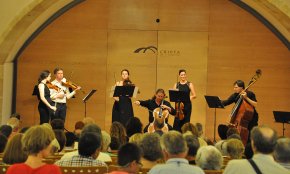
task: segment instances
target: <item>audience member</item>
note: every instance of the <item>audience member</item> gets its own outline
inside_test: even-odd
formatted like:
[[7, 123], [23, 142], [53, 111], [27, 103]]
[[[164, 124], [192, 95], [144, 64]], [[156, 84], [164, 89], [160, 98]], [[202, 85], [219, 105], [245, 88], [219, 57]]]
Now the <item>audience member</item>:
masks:
[[85, 117], [82, 122], [85, 124], [83, 125], [91, 124], [95, 124], [95, 120], [93, 118], [89, 117]]
[[79, 121], [75, 123], [75, 126], [74, 133], [76, 137], [76, 141], [78, 141], [79, 138], [82, 130], [85, 125], [82, 121]]
[[220, 170], [222, 166], [223, 162], [223, 158], [221, 153], [213, 146], [203, 146], [198, 149], [197, 154], [195, 159], [197, 166], [198, 166], [205, 170]]
[[64, 151], [73, 151], [74, 149], [74, 145], [76, 138], [75, 134], [71, 132], [65, 132], [66, 141], [64, 149]]
[[152, 133], [146, 133], [141, 140], [139, 146], [140, 147], [142, 152], [142, 156], [141, 163], [143, 164], [143, 168], [147, 168], [149, 169], [156, 165], [158, 160], [162, 159], [163, 157], [162, 150], [160, 144], [160, 137], [158, 134]]
[[203, 127], [201, 123], [196, 123], [195, 126], [197, 129], [198, 133], [198, 137], [204, 139], [207, 144], [210, 145], [214, 145], [214, 143], [208, 138], [207, 138], [204, 136]]
[[287, 169], [290, 170], [290, 139], [287, 137], [283, 137], [285, 138], [279, 138], [275, 147], [274, 152], [273, 154], [276, 161], [281, 165]]
[[12, 128], [12, 132], [10, 136], [11, 137], [12, 137], [16, 134], [17, 134], [20, 128], [20, 123], [19, 119], [15, 118], [17, 117], [11, 117], [13, 118], [9, 118], [8, 122], [7, 120], [7, 125], [11, 126]]
[[202, 138], [199, 137], [198, 136], [198, 131], [194, 124], [193, 124], [189, 122], [187, 123], [186, 123], [182, 126], [181, 130], [183, 134], [187, 132], [191, 132], [193, 136], [194, 135], [196, 137], [198, 137], [199, 144], [200, 144], [200, 148], [202, 146], [207, 146], [207, 145], [206, 141]]
[[186, 142], [188, 150], [186, 158], [189, 162], [189, 164], [194, 164], [194, 165], [196, 164], [195, 161], [196, 154], [198, 149], [199, 149], [200, 145], [198, 139], [198, 138], [191, 134], [183, 134], [183, 136]]
[[117, 122], [113, 122], [110, 129], [110, 134], [111, 138], [113, 137], [117, 138], [120, 143], [120, 147], [121, 146], [127, 142], [127, 138], [126, 131], [124, 127], [121, 123]]
[[135, 144], [139, 145], [141, 141], [143, 138], [144, 134], [142, 133], [137, 133], [133, 134], [129, 139], [130, 144], [131, 143], [135, 143]]
[[102, 136], [102, 147], [101, 151], [103, 152], [107, 152], [110, 144], [111, 142], [111, 137], [110, 136], [106, 131], [102, 130], [101, 132]]
[[137, 117], [131, 117], [126, 124], [126, 133], [128, 137], [131, 137], [133, 134], [138, 133], [142, 133], [143, 126], [139, 118]]
[[101, 149], [102, 138], [101, 138], [100, 134], [95, 133], [91, 132], [87, 132], [83, 134], [82, 134], [79, 141], [78, 152], [79, 153], [75, 155], [70, 158], [66, 159], [62, 159], [56, 162], [55, 164], [59, 166], [76, 166], [74, 167], [82, 166], [107, 166], [105, 163], [97, 159]]
[[221, 152], [222, 156], [228, 156], [227, 147], [227, 141], [225, 140], [222, 140], [218, 141], [215, 145], [215, 147]]
[[[232, 159], [241, 159], [244, 153], [245, 148], [241, 140], [237, 139], [231, 139], [227, 140], [227, 152], [231, 160]], [[233, 135], [235, 135], [234, 133]]]
[[149, 172], [151, 174], [174, 174], [178, 173], [187, 174], [202, 174], [204, 173], [202, 169], [196, 166], [190, 165], [186, 159], [185, 158], [187, 154], [187, 146], [182, 134], [176, 131], [169, 131], [169, 132], [162, 135], [161, 140], [161, 146], [163, 153], [164, 158], [166, 162], [165, 164], [159, 164], [153, 167]]
[[[57, 152], [61, 152], [64, 148], [66, 143], [66, 137], [64, 131], [61, 129], [54, 129], [53, 132], [54, 130], [55, 137], [57, 141], [59, 144], [59, 148]], [[61, 120], [60, 118], [59, 120]]]
[[0, 153], [3, 153], [6, 146], [8, 140], [6, 136], [0, 133]]
[[[224, 174], [243, 174], [245, 173], [250, 174], [254, 174], [259, 173], [268, 174], [281, 173], [285, 174], [290, 173], [290, 171], [289, 171], [282, 166], [276, 162], [274, 160], [272, 154], [274, 150], [274, 148], [277, 142], [277, 135], [276, 131], [275, 131], [269, 127], [265, 126], [255, 126], [251, 131], [251, 141], [252, 147], [254, 154], [253, 158], [249, 160], [243, 159], [233, 160], [229, 161], [229, 162], [225, 169]], [[255, 169], [252, 165], [256, 165]]]
[[39, 174], [61, 174], [61, 172], [58, 166], [54, 165], [46, 164], [42, 162], [43, 158], [45, 158], [50, 155], [51, 147], [51, 143], [54, 138], [55, 138], [54, 135], [53, 131], [46, 126], [40, 125], [39, 125], [29, 128], [23, 136], [21, 141], [23, 148], [23, 149], [28, 155], [28, 157], [25, 163], [21, 163], [15, 164], [9, 167], [6, 174], [32, 174], [30, 173]]
[[23, 136], [23, 134], [19, 133], [15, 135], [14, 135], [8, 142], [3, 155], [3, 163], [10, 165], [17, 163], [22, 163], [26, 161], [28, 156], [22, 149], [22, 145], [21, 140]]
[[21, 128], [22, 129], [18, 132], [24, 134], [30, 127], [31, 126], [28, 126]]
[[50, 124], [51, 124], [51, 126], [53, 130], [58, 129], [64, 131], [64, 120], [60, 119], [53, 119]]
[[4, 125], [0, 126], [0, 133], [7, 137], [8, 140], [12, 132], [12, 127], [8, 125]]

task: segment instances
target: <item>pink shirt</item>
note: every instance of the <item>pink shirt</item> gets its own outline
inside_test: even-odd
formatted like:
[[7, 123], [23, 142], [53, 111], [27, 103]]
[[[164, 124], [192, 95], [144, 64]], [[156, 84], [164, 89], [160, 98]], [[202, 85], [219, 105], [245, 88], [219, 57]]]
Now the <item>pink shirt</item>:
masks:
[[57, 166], [53, 164], [53, 165], [46, 164], [41, 166], [37, 168], [32, 168], [26, 164], [24, 163], [18, 163], [20, 164], [15, 164], [9, 167], [6, 173], [7, 174], [40, 174], [61, 174], [60, 168]]

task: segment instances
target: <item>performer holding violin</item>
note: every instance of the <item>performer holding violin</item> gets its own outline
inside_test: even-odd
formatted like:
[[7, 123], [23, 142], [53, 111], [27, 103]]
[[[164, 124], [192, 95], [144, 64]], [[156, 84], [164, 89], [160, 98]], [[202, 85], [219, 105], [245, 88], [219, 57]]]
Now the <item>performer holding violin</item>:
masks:
[[[162, 89], [157, 89], [154, 96], [153, 95], [152, 99], [146, 100], [138, 100], [134, 102], [136, 105], [145, 107], [148, 109], [149, 113], [149, 121], [148, 125], [144, 128], [144, 132], [147, 132], [148, 130], [148, 126], [154, 121], [154, 117], [153, 114], [156, 108], [160, 108], [160, 107], [165, 110], [170, 111], [168, 112], [172, 115], [175, 115], [176, 113], [175, 109], [174, 109], [168, 101], [164, 100], [166, 96], [165, 93], [166, 92]], [[172, 130], [172, 126], [167, 123], [168, 122], [168, 118], [164, 120], [167, 125], [169, 130]], [[158, 113], [157, 114], [158, 116]]]
[[190, 97], [190, 102], [182, 103], [183, 102], [176, 103], [175, 107], [176, 111], [176, 116], [174, 122], [173, 129], [181, 132], [181, 128], [185, 123], [190, 122], [191, 113], [192, 109], [192, 105], [191, 101], [196, 98], [196, 94], [194, 89], [194, 85], [191, 82], [187, 81], [186, 72], [186, 70], [182, 69], [180, 70], [179, 71], [179, 82], [175, 83], [173, 87], [173, 89], [176, 89], [180, 91], [184, 91], [189, 93]]
[[38, 87], [39, 93], [37, 93], [37, 96], [39, 100], [38, 111], [39, 109], [40, 119], [40, 124], [45, 123], [49, 123], [50, 120], [53, 114], [56, 110], [56, 107], [55, 107], [53, 102], [50, 97], [50, 91], [47, 85], [47, 82], [49, 82], [51, 78], [51, 73], [47, 70], [45, 70], [41, 72], [38, 79]]
[[[51, 82], [52, 84], [53, 85], [59, 88], [59, 90], [53, 89], [51, 89], [51, 95], [52, 99], [55, 103], [57, 109], [52, 119], [61, 119], [65, 122], [67, 106], [66, 105], [67, 99], [69, 99], [75, 95], [77, 90], [79, 90], [82, 88], [79, 86], [68, 83], [63, 74], [63, 69], [61, 68], [55, 68], [54, 70], [55, 80]], [[73, 92], [71, 92], [69, 91], [69, 87], [73, 88]]]
[[[123, 96], [119, 96], [121, 97], [113, 97], [115, 101], [112, 110], [112, 122], [116, 121], [121, 123], [125, 126], [127, 122], [129, 119], [130, 118], [134, 116], [131, 98], [129, 97]], [[134, 86], [134, 85], [129, 78], [129, 70], [125, 69], [124, 68], [121, 72], [121, 76], [122, 80], [115, 83], [117, 84], [114, 85], [119, 86]]]

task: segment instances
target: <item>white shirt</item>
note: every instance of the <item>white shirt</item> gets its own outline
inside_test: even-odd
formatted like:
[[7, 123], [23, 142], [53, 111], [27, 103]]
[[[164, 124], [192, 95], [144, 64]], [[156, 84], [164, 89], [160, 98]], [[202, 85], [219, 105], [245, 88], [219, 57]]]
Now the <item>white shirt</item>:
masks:
[[[51, 82], [51, 83], [56, 86], [57, 86], [62, 90], [59, 92], [53, 89], [50, 89], [50, 94], [51, 96], [55, 96], [58, 92], [59, 93], [66, 95], [61, 99], [62, 98], [51, 99], [56, 103], [66, 103], [66, 100], [71, 98], [74, 94], [75, 95], [76, 92], [74, 91], [71, 93], [70, 93], [68, 88], [62, 85], [62, 83], [58, 81], [56, 79]], [[66, 81], [66, 80], [64, 77], [62, 81]]]

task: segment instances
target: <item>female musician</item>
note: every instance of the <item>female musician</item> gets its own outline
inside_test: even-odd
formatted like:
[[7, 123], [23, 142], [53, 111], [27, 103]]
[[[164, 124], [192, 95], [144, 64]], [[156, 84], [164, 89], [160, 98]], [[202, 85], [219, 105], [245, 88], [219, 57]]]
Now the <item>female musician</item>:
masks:
[[40, 124], [49, 122], [54, 111], [56, 111], [56, 107], [55, 107], [53, 102], [50, 97], [50, 91], [46, 84], [50, 81], [51, 77], [51, 73], [47, 70], [43, 70], [39, 76], [38, 83], [39, 94], [37, 95], [39, 100], [38, 111], [39, 109], [40, 119]]
[[[257, 106], [257, 102], [255, 94], [251, 91], [244, 91], [245, 87], [245, 85], [243, 81], [242, 80], [238, 80], [234, 82], [234, 92], [227, 100], [223, 100], [222, 103], [225, 106], [229, 105], [238, 101], [240, 95], [251, 105], [254, 107], [254, 114], [252, 120], [249, 122], [248, 127], [249, 133], [253, 127], [257, 125], [258, 125], [258, 114], [255, 108]], [[219, 127], [219, 131], [223, 130], [226, 132], [227, 129], [220, 127], [221, 125]], [[223, 134], [223, 132], [219, 132], [219, 134]]]
[[[169, 102], [164, 100], [166, 95], [165, 96], [165, 91], [162, 89], [157, 89], [154, 96], [152, 97], [153, 98], [148, 100], [142, 101], [143, 100], [135, 101], [134, 104], [140, 105], [147, 108], [149, 112], [149, 121], [148, 125], [144, 128], [144, 132], [146, 132], [148, 131], [148, 127], [150, 123], [152, 123], [154, 119], [153, 114], [154, 109], [159, 108], [160, 106], [164, 109], [167, 109], [171, 115], [175, 115], [176, 113], [175, 109], [171, 106]], [[169, 130], [173, 129], [171, 128], [173, 127], [168, 124]], [[165, 121], [167, 124], [168, 120], [168, 119], [166, 119]], [[161, 104], [163, 100], [163, 105], [161, 105]]]
[[[131, 98], [130, 97], [122, 96], [120, 97], [114, 97], [115, 102], [114, 103], [112, 111], [112, 122], [116, 122], [115, 121], [122, 123], [124, 127], [129, 119], [130, 118], [134, 116]], [[132, 83], [129, 78], [129, 70], [125, 69], [124, 68], [121, 72], [122, 81], [116, 82], [115, 86], [121, 86], [132, 85]]]
[[[184, 104], [184, 109], [182, 110], [184, 114], [184, 119], [182, 120], [176, 117], [174, 121], [173, 129], [181, 132], [181, 128], [185, 123], [190, 122], [191, 113], [192, 107], [191, 101], [196, 98], [196, 94], [194, 89], [194, 85], [191, 82], [187, 81], [186, 74], [186, 70], [182, 69], [180, 70], [179, 71], [179, 75], [180, 81], [177, 83], [175, 83], [173, 89], [178, 89], [176, 90], [182, 91], [189, 92], [190, 98], [190, 102], [186, 102], [182, 104]], [[176, 107], [175, 109], [177, 109]]]

